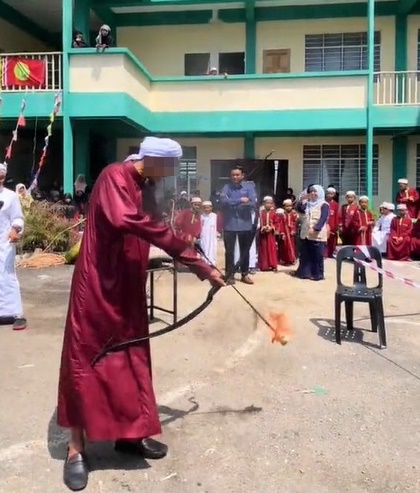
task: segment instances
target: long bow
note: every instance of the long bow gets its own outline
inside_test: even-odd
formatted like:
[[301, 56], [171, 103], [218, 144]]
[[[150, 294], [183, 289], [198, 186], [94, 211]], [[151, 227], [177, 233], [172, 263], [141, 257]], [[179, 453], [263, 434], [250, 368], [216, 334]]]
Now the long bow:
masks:
[[[144, 336], [127, 340], [123, 342], [105, 346], [92, 360], [91, 365], [93, 367], [102, 359], [109, 354], [125, 350], [131, 347], [140, 345], [147, 340], [162, 336], [180, 328], [190, 322], [204, 311], [212, 302], [216, 293], [222, 288], [220, 287], [212, 287], [208, 292], [205, 301], [187, 315], [176, 322], [166, 327]], [[258, 210], [255, 210], [255, 216], [252, 227], [252, 233], [250, 237], [249, 243], [236, 263], [230, 272], [227, 272], [224, 279], [227, 281], [232, 278], [240, 266], [244, 258], [249, 252], [256, 234], [259, 216]], [[255, 309], [248, 300], [245, 300], [252, 308], [263, 320], [267, 325], [268, 323]], [[202, 255], [202, 250], [198, 248], [197, 251]], [[252, 172], [248, 175], [248, 179], [251, 176]], [[265, 157], [264, 162], [268, 159]], [[258, 168], [254, 168], [254, 171]]]

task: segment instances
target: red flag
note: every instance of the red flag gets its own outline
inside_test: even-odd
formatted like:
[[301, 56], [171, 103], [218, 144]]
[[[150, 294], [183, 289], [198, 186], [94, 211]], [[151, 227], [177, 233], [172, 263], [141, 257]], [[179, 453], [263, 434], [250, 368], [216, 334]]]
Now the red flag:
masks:
[[26, 121], [24, 116], [22, 115], [20, 115], [18, 119], [17, 125], [19, 126], [17, 127], [25, 127], [26, 125]]
[[4, 76], [4, 86], [24, 86], [34, 88], [39, 88], [45, 85], [46, 69], [45, 60], [37, 60], [33, 59], [16, 57], [16, 58], [7, 57], [6, 66]]

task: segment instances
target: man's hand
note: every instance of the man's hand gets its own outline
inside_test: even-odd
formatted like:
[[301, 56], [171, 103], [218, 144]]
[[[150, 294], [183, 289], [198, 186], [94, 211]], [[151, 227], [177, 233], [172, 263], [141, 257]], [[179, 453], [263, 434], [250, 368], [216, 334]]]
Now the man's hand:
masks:
[[213, 270], [209, 278], [208, 279], [212, 287], [222, 287], [226, 286], [226, 284], [222, 276], [217, 270]]
[[15, 243], [19, 238], [19, 234], [15, 228], [12, 228], [9, 232], [9, 242], [11, 243]]
[[247, 197], [241, 197], [240, 201], [242, 202], [240, 203], [249, 203], [249, 198]]

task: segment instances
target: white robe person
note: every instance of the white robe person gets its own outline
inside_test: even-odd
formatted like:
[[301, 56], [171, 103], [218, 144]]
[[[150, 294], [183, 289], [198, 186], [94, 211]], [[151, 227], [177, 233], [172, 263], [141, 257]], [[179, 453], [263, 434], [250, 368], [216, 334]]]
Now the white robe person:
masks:
[[212, 204], [209, 200], [202, 203], [203, 211], [201, 218], [201, 226], [200, 245], [207, 259], [205, 259], [207, 263], [211, 263], [213, 265], [217, 265], [217, 247], [218, 243], [217, 214], [212, 211]]
[[[392, 219], [396, 216], [393, 212], [395, 208], [394, 204], [384, 203], [382, 206], [386, 213], [381, 216], [377, 221], [373, 230], [372, 235], [372, 244], [382, 253], [386, 253], [387, 247], [387, 243], [390, 232], [390, 230]], [[389, 211], [388, 213], [385, 211]]]
[[[250, 270], [255, 270], [257, 267], [257, 253], [256, 242], [256, 238], [255, 235], [252, 244], [250, 248], [249, 256], [250, 260], [249, 267]], [[236, 240], [235, 246], [234, 261], [235, 265], [237, 264], [240, 258], [239, 243], [237, 238]], [[255, 212], [252, 212], [252, 223], [254, 223], [255, 219]]]
[[[14, 319], [20, 324], [13, 328], [20, 329], [26, 327], [26, 322], [23, 318], [23, 312], [20, 288], [16, 273], [15, 264], [16, 249], [15, 244], [10, 241], [9, 236], [12, 228], [21, 235], [23, 231], [24, 221], [21, 205], [18, 197], [16, 193], [4, 187], [0, 181], [0, 285], [0, 319]], [[0, 163], [0, 172], [5, 176], [6, 167]], [[25, 327], [21, 326], [23, 323]]]

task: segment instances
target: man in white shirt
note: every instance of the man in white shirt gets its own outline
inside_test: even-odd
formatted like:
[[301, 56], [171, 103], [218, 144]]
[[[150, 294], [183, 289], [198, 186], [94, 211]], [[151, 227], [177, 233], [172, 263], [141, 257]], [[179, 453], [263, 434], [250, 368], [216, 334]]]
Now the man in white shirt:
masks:
[[373, 246], [379, 249], [382, 254], [386, 253], [387, 243], [390, 232], [391, 221], [395, 216], [394, 212], [395, 208], [394, 204], [385, 202], [381, 206], [382, 212], [383, 210], [381, 217], [377, 221], [374, 228], [372, 236]]

